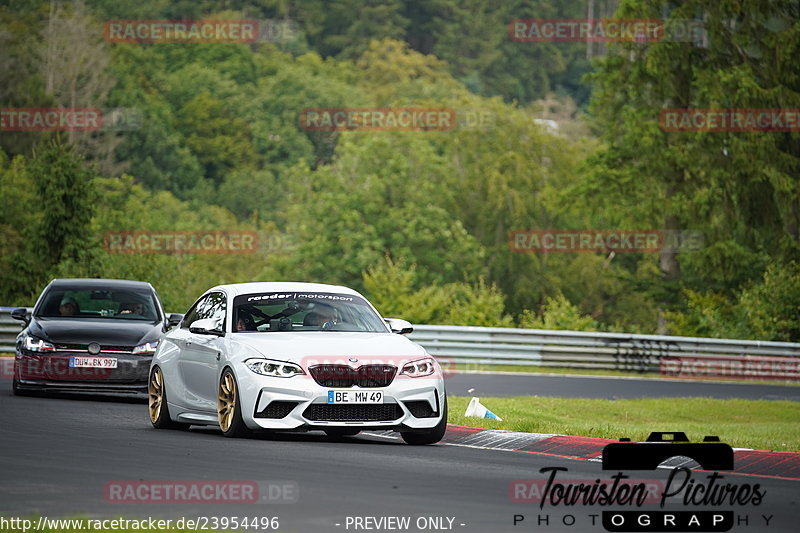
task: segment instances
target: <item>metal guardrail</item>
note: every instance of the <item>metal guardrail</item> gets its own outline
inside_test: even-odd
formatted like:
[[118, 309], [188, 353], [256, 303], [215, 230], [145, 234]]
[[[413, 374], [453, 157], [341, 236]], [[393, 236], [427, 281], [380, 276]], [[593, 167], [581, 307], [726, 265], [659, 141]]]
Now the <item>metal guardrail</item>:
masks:
[[[795, 343], [611, 333], [434, 325], [415, 325], [410, 339], [420, 344], [445, 365], [456, 364], [463, 369], [502, 365], [552, 367], [625, 371], [644, 373], [659, 373], [666, 376], [695, 376], [715, 378], [800, 380], [800, 343]], [[15, 339], [21, 328], [21, 323], [10, 318], [10, 307], [0, 307], [0, 352], [13, 352]]]
[[[22, 328], [22, 322], [10, 318], [10, 313], [13, 307], [0, 307], [0, 355], [8, 355], [8, 352], [14, 353], [15, 347], [15, 340]], [[33, 309], [28, 308], [29, 312]]]
[[800, 343], [610, 333], [432, 325], [417, 325], [409, 337], [439, 359], [455, 363], [461, 368], [480, 368], [484, 366], [513, 365], [611, 370], [645, 373], [659, 373], [666, 376], [688, 376], [718, 378], [800, 380]]

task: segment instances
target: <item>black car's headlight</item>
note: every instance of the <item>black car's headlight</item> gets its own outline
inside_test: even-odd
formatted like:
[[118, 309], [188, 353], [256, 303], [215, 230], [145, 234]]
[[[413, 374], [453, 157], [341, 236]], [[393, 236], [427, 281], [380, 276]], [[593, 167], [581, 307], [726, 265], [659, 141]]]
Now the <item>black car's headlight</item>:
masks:
[[22, 342], [23, 344], [23, 348], [28, 351], [41, 353], [44, 352], [55, 352], [56, 350], [55, 346], [51, 343], [30, 335], [25, 335]]
[[132, 351], [133, 354], [142, 355], [147, 355], [155, 353], [156, 350], [159, 343], [159, 339], [154, 341], [148, 342], [144, 344], [134, 347]]
[[410, 377], [419, 377], [431, 375], [435, 372], [435, 364], [432, 358], [429, 357], [406, 363], [401, 370], [401, 375], [407, 375]]
[[264, 359], [249, 359], [243, 363], [252, 371], [258, 374], [266, 376], [275, 377], [287, 378], [299, 375], [305, 374], [302, 368], [296, 364], [283, 361]]

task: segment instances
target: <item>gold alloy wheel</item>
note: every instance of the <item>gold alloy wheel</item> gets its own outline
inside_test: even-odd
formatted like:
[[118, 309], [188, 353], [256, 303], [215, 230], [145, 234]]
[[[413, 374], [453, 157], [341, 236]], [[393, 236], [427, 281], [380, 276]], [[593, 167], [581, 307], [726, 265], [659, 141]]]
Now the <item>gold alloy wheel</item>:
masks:
[[149, 399], [149, 415], [152, 423], [156, 423], [160, 416], [163, 403], [164, 394], [163, 377], [160, 368], [157, 367], [152, 371], [148, 385]]
[[231, 372], [227, 371], [224, 375], [219, 386], [218, 401], [218, 418], [220, 427], [223, 432], [227, 432], [230, 428], [233, 422], [236, 405], [236, 386], [234, 378]]

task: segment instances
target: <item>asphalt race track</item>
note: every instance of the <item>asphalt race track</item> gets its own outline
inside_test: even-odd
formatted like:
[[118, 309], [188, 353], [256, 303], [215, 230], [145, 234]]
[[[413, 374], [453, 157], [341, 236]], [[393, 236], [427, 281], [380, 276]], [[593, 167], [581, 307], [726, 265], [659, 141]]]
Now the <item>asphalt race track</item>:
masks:
[[[580, 461], [547, 455], [490, 450], [444, 445], [413, 447], [388, 438], [361, 436], [334, 443], [320, 433], [272, 436], [264, 435], [238, 440], [225, 439], [217, 430], [201, 429], [186, 431], [154, 430], [148, 421], [146, 404], [140, 399], [84, 397], [13, 397], [7, 380], [0, 391], [0, 473], [0, 516], [168, 518], [219, 517], [278, 517], [281, 532], [388, 531], [414, 531], [451, 530], [467, 532], [534, 531], [605, 531], [599, 522], [592, 526], [591, 517], [605, 510], [597, 506], [558, 506], [511, 502], [509, 487], [514, 479], [547, 479], [540, 467], [564, 467], [559, 478], [591, 480], [611, 477], [598, 462]], [[295, 487], [299, 497], [295, 503], [222, 504], [218, 503], [134, 504], [110, 503], [106, 486], [123, 481], [164, 483], [195, 480], [227, 480], [269, 482]], [[761, 505], [723, 505], [713, 510], [732, 510], [737, 520], [748, 520], [731, 531], [795, 532], [800, 482], [781, 479], [727, 474], [723, 481], [738, 485], [760, 485], [766, 492]], [[355, 517], [385, 517], [410, 516], [410, 526], [405, 529], [375, 528], [376, 522], [360, 522], [374, 527], [355, 529]], [[640, 479], [667, 479], [668, 470], [630, 473]], [[421, 529], [415, 521], [420, 517], [450, 517], [454, 522], [426, 522]], [[667, 501], [666, 510], [699, 510]], [[538, 518], [547, 516], [550, 523], [537, 524]], [[514, 527], [514, 515], [525, 517]], [[772, 516], [767, 527], [762, 516]], [[694, 473], [699, 483], [704, 473]]]
[[723, 399], [734, 398], [757, 400], [779, 400], [800, 401], [800, 386], [763, 385], [758, 384], [699, 381], [609, 377], [523, 374], [493, 374], [459, 373], [446, 376], [447, 393], [456, 396], [470, 396], [467, 389], [474, 388], [474, 396], [532, 396], [611, 399], [658, 397], [706, 397]]

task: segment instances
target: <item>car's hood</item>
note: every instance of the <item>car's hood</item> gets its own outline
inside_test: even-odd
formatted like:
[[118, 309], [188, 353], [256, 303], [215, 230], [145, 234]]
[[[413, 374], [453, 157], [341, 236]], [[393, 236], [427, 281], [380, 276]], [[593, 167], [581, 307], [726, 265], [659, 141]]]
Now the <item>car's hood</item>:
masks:
[[134, 346], [155, 340], [159, 337], [162, 331], [161, 323], [155, 323], [144, 321], [113, 319], [85, 319], [37, 318], [31, 323], [29, 331], [33, 335], [55, 344], [88, 344], [94, 341], [102, 346]]
[[324, 332], [273, 332], [271, 333], [235, 333], [231, 335], [231, 342], [240, 343], [260, 353], [266, 357], [300, 364], [305, 367], [311, 362], [330, 362], [347, 361], [351, 358], [356, 358], [363, 362], [383, 362], [407, 360], [426, 355], [425, 349], [401, 335], [390, 333]]

